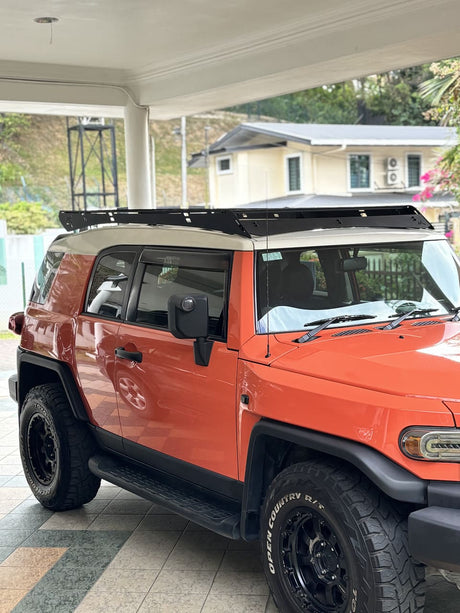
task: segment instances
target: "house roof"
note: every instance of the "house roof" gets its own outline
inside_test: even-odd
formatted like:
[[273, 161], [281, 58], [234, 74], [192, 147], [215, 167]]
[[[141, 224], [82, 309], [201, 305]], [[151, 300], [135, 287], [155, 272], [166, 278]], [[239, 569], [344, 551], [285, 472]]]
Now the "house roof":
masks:
[[248, 140], [263, 141], [258, 135], [269, 137], [268, 139], [296, 141], [318, 146], [332, 145], [337, 146], [344, 145], [366, 145], [370, 146], [395, 145], [439, 146], [456, 139], [456, 130], [452, 128], [427, 126], [358, 125], [277, 123], [260, 122], [256, 123], [244, 123], [222, 137], [212, 145], [211, 149], [218, 148], [224, 145], [228, 147]]
[[[286, 123], [256, 122], [254, 123], [243, 123], [227, 133], [209, 146], [209, 154], [216, 154], [229, 152], [240, 149], [275, 147], [286, 145], [288, 141], [295, 142], [316, 146], [335, 146], [339, 147], [358, 146], [403, 146], [432, 147], [453, 145], [458, 141], [455, 128], [429, 126], [348, 125], [338, 124], [308, 124]], [[205, 151], [192, 154], [189, 164], [190, 167], [204, 167]]]

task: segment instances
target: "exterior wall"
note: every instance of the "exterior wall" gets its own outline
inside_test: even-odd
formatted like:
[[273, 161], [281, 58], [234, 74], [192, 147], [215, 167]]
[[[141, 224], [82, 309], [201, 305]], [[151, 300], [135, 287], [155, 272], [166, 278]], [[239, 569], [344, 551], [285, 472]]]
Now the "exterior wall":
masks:
[[6, 230], [6, 223], [0, 219], [0, 330], [6, 330], [9, 316], [14, 312], [23, 310], [25, 305], [24, 298], [28, 299], [36, 272], [41, 264], [44, 255], [49, 245], [58, 234], [62, 234], [62, 228], [49, 230], [41, 235], [7, 235]]
[[[291, 142], [285, 147], [264, 148], [233, 152], [229, 155], [232, 161], [232, 169], [230, 173], [219, 174], [216, 169], [216, 163], [220, 156], [212, 156], [210, 172], [211, 190], [211, 202], [214, 207], [230, 207], [289, 195], [287, 176], [287, 157], [301, 155], [301, 169], [302, 189], [296, 193], [320, 195], [349, 195], [353, 193], [367, 191], [375, 193], [401, 191], [418, 192], [418, 187], [407, 189], [408, 165], [407, 156], [412, 154], [421, 156], [421, 175], [434, 166], [436, 160], [439, 156], [441, 149], [432, 147], [400, 146], [346, 147], [320, 147], [297, 144]], [[350, 190], [349, 157], [353, 154], [370, 155], [370, 190]], [[388, 170], [387, 165], [388, 158], [396, 158], [398, 162], [398, 181], [390, 185], [387, 181]]]

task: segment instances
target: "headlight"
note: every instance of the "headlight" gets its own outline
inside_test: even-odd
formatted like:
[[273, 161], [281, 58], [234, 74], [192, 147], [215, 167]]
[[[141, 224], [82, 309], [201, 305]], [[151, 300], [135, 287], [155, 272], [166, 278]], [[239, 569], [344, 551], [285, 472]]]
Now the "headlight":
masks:
[[405, 455], [413, 459], [448, 462], [460, 462], [460, 430], [449, 429], [441, 430], [430, 430], [422, 428], [411, 428], [402, 432], [400, 439], [400, 445], [401, 449]]

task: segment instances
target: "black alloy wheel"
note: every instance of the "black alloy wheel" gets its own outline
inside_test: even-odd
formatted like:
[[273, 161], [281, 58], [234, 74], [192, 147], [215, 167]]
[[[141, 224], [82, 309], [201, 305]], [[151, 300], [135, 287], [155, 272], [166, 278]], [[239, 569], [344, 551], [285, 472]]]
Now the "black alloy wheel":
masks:
[[310, 602], [314, 603], [319, 611], [341, 613], [345, 611], [347, 603], [350, 599], [348, 563], [345, 556], [344, 548], [330, 524], [319, 513], [312, 509], [307, 511], [301, 508], [292, 510], [286, 519], [285, 530], [281, 533], [282, 563], [287, 580], [301, 607]]
[[25, 476], [34, 495], [43, 506], [54, 511], [68, 510], [79, 507], [93, 499], [100, 487], [100, 479], [91, 473], [88, 466], [89, 458], [96, 453], [97, 447], [86, 424], [76, 419], [72, 412], [66, 395], [60, 384], [43, 384], [31, 389], [27, 395], [20, 409], [19, 424], [20, 452]]
[[28, 424], [26, 435], [26, 442], [28, 453], [30, 468], [34, 476], [39, 483], [45, 486], [50, 485], [56, 475], [57, 471], [58, 457], [56, 433], [52, 425], [43, 414], [38, 412], [33, 414]]
[[262, 510], [260, 535], [263, 568], [275, 603], [282, 613], [423, 613], [425, 598], [424, 567], [412, 559], [409, 552], [405, 508], [387, 498], [360, 472], [333, 459], [316, 459], [304, 463], [294, 464], [279, 473], [268, 488]]

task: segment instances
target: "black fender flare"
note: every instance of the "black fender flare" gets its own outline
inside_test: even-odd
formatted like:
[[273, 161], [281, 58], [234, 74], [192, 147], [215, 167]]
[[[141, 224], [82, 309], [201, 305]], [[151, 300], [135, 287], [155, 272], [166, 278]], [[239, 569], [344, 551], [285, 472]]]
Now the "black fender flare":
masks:
[[[18, 406], [21, 407], [24, 401], [26, 394], [33, 385], [29, 385], [22, 379], [26, 376], [27, 366], [38, 368], [52, 373], [53, 380], [59, 380], [64, 390], [73, 414], [76, 419], [86, 422], [90, 422], [84, 406], [76, 383], [73, 376], [69, 365], [58, 360], [33, 353], [19, 348], [17, 359], [18, 375], [17, 394]], [[38, 384], [47, 382], [41, 380]]]
[[269, 441], [279, 440], [290, 443], [346, 461], [368, 477], [375, 486], [394, 500], [421, 505], [427, 505], [427, 482], [417, 477], [376, 450], [358, 442], [262, 418], [252, 430], [248, 451], [243, 496], [241, 529], [242, 537], [248, 540], [258, 538], [260, 510], [264, 495], [264, 463], [265, 451]]

